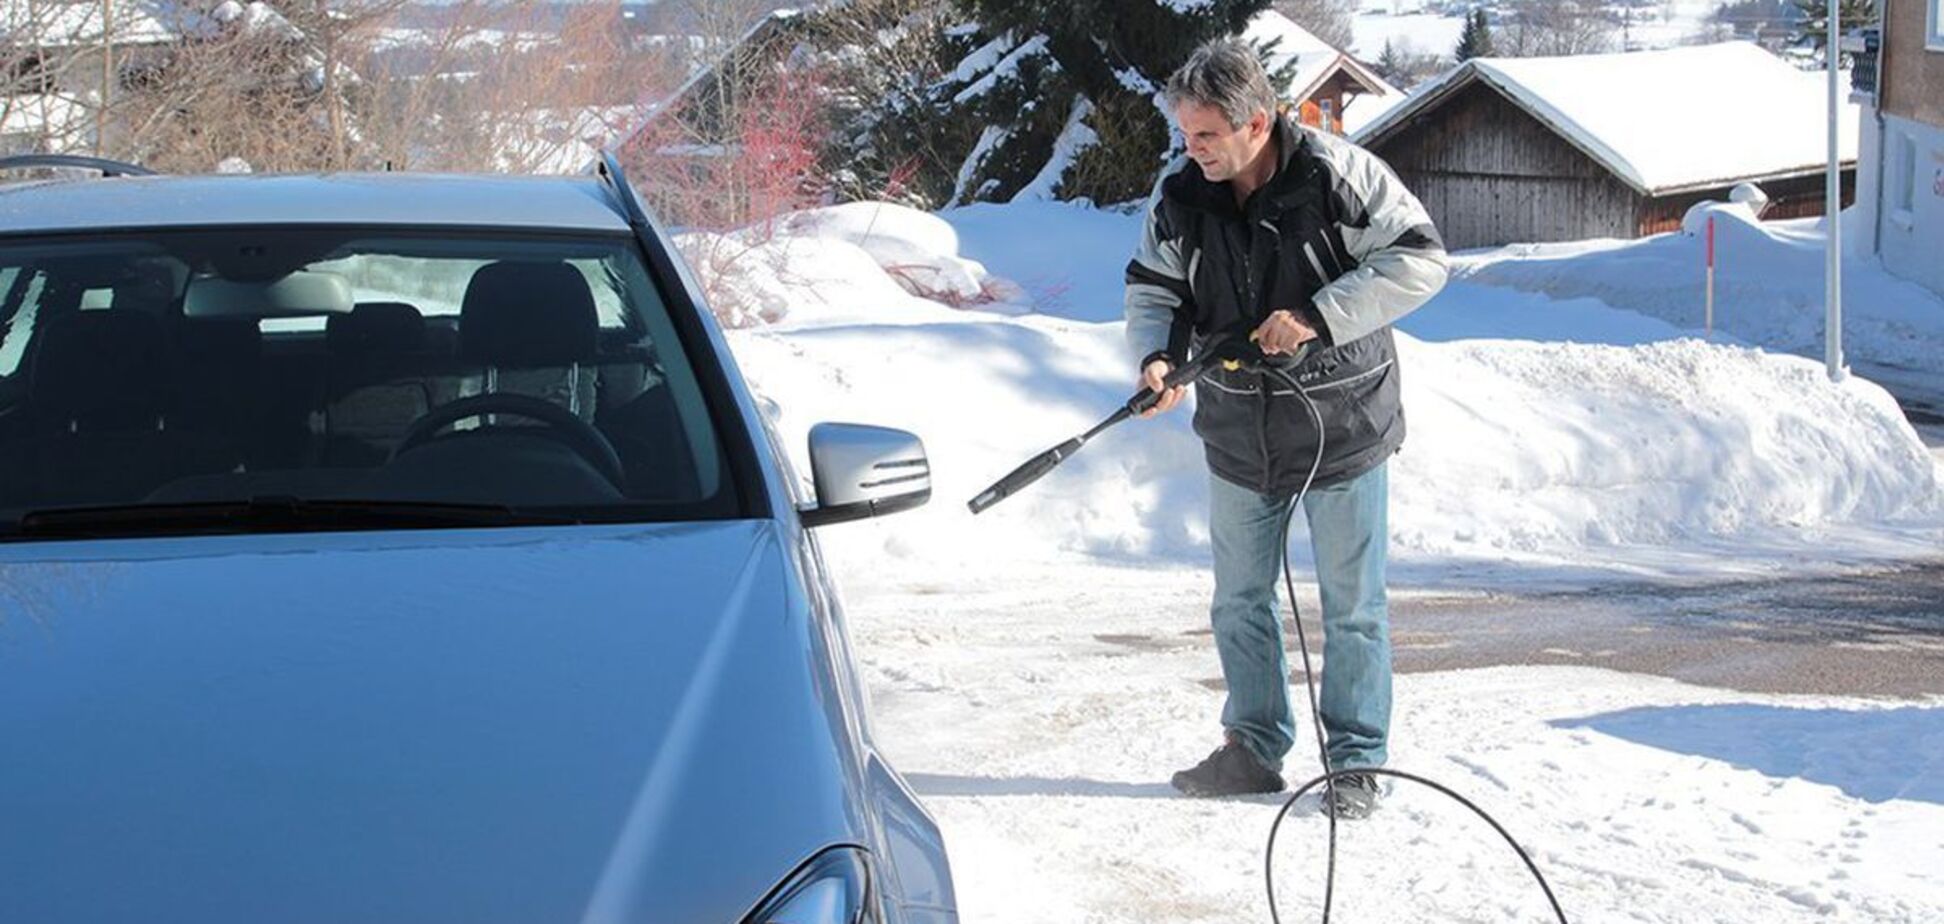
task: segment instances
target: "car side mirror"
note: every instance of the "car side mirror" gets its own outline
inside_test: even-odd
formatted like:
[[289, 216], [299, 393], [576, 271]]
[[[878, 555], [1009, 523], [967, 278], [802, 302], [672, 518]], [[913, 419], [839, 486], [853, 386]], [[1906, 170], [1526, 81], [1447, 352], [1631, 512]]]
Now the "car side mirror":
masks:
[[817, 504], [799, 508], [800, 520], [808, 528], [874, 517], [915, 508], [925, 503], [931, 495], [930, 467], [921, 439], [903, 430], [853, 424], [820, 423], [809, 432], [810, 463]]

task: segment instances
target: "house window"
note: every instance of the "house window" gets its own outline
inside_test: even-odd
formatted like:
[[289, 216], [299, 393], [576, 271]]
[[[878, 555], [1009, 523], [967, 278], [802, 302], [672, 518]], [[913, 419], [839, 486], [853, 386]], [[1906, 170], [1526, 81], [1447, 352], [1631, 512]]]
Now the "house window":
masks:
[[1926, 45], [1929, 49], [1935, 51], [1944, 51], [1944, 0], [1929, 0], [1928, 7], [1928, 16], [1929, 22]]
[[1913, 219], [1917, 168], [1917, 156], [1915, 139], [1907, 133], [1899, 132], [1895, 134], [1890, 174], [1891, 186], [1891, 217], [1907, 228]]
[[1331, 99], [1324, 99], [1319, 101], [1321, 117], [1321, 128], [1326, 131], [1336, 131], [1337, 120], [1335, 114], [1335, 102]]

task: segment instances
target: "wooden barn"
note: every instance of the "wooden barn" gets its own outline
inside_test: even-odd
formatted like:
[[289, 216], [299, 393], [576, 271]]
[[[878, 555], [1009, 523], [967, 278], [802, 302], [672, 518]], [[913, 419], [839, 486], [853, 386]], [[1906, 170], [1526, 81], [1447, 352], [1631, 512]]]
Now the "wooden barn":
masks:
[[[1555, 58], [1474, 59], [1448, 71], [1357, 132], [1354, 140], [1383, 157], [1422, 200], [1451, 249], [1599, 238], [1630, 238], [1679, 229], [1682, 215], [1698, 201], [1726, 199], [1734, 185], [1753, 181], [1770, 197], [1767, 219], [1822, 215], [1827, 134], [1823, 77], [1804, 73], [1750, 43], [1725, 43], [1657, 51]], [[1853, 200], [1858, 123], [1857, 108], [1847, 102], [1841, 112], [1842, 201]]]

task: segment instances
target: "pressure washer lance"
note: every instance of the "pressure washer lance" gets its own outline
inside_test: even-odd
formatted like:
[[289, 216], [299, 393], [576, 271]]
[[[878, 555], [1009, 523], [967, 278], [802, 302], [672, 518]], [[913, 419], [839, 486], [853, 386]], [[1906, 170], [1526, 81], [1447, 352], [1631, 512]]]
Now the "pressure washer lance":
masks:
[[[1112, 414], [1084, 433], [1048, 450], [1029, 460], [974, 497], [967, 505], [973, 514], [980, 513], [1043, 477], [1101, 433], [1156, 406], [1166, 390], [1192, 383], [1219, 365], [1231, 372], [1264, 360], [1264, 355], [1255, 344], [1252, 332], [1247, 338], [1237, 334], [1223, 334], [1211, 339], [1195, 358], [1164, 376], [1162, 392], [1143, 388]], [[1298, 361], [1307, 352], [1308, 343], [1288, 355], [1288, 362]]]

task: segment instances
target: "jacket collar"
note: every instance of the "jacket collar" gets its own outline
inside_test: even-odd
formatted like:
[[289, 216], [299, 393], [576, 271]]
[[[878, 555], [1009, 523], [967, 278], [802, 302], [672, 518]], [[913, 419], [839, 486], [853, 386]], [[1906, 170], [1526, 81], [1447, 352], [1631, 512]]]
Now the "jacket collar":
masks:
[[[1308, 136], [1285, 116], [1279, 115], [1275, 122], [1275, 143], [1277, 147], [1277, 169], [1266, 184], [1251, 197], [1248, 208], [1257, 213], [1275, 214], [1307, 197], [1313, 186], [1307, 181], [1315, 174], [1316, 162]], [[1163, 196], [1188, 207], [1228, 217], [1240, 217], [1240, 211], [1235, 204], [1229, 181], [1211, 182], [1204, 175], [1200, 164], [1190, 159], [1185, 166], [1163, 183]]]

